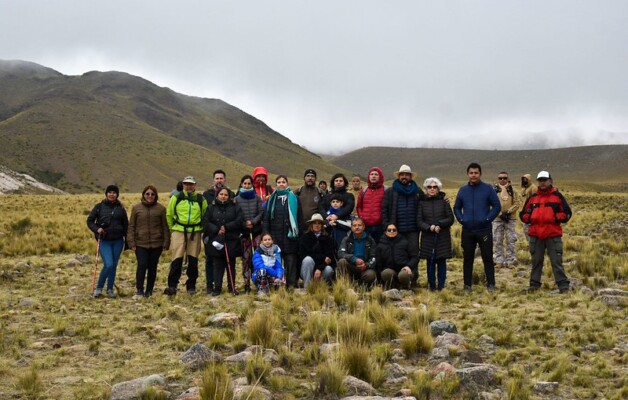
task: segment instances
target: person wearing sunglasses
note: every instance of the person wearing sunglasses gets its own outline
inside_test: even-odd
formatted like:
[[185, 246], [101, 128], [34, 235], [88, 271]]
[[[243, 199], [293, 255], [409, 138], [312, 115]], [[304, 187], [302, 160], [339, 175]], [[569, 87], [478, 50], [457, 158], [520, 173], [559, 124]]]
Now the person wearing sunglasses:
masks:
[[518, 192], [513, 189], [507, 172], [503, 171], [498, 174], [498, 182], [494, 184], [494, 189], [498, 196], [501, 206], [501, 212], [498, 218], [493, 221], [493, 236], [494, 258], [497, 268], [517, 266], [516, 251], [515, 247], [518, 236], [516, 230], [516, 214], [521, 205], [521, 199]]
[[166, 216], [166, 208], [158, 202], [158, 193], [156, 187], [148, 184], [142, 191], [141, 202], [132, 207], [129, 223], [127, 240], [129, 248], [134, 251], [137, 260], [136, 279], [136, 292], [135, 299], [152, 296], [156, 279], [159, 259], [163, 250], [169, 248], [170, 236]]
[[410, 257], [407, 240], [402, 236], [398, 234], [397, 227], [393, 224], [389, 224], [386, 228], [376, 248], [376, 263], [378, 279], [382, 282], [384, 289], [398, 288], [409, 289], [413, 275], [410, 265]]
[[532, 261], [532, 269], [528, 291], [537, 291], [541, 286], [542, 272], [545, 252], [547, 251], [551, 264], [554, 277], [559, 293], [568, 293], [570, 286], [570, 282], [565, 272], [562, 261], [563, 248], [562, 237], [563, 232], [560, 224], [568, 222], [573, 214], [565, 198], [553, 185], [553, 181], [548, 171], [540, 171], [537, 176], [538, 191], [528, 199], [519, 215], [522, 222], [530, 224], [529, 232], [530, 238], [530, 249]]
[[428, 286], [431, 291], [444, 289], [447, 269], [446, 260], [453, 257], [450, 229], [454, 222], [453, 212], [444, 192], [442, 192], [442, 183], [437, 177], [429, 177], [424, 181], [423, 186], [426, 191], [426, 196], [419, 204], [417, 216], [417, 222], [421, 232], [420, 259], [427, 259], [427, 270]]

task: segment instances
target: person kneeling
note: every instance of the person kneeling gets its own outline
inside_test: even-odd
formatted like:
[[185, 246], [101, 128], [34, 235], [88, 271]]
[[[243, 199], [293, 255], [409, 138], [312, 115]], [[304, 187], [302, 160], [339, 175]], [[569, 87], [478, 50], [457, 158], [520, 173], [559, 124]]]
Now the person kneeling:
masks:
[[312, 279], [318, 280], [322, 277], [325, 281], [330, 282], [334, 279], [336, 263], [335, 258], [335, 240], [322, 228], [325, 221], [321, 214], [315, 213], [308, 222], [307, 232], [301, 237], [299, 251], [302, 258], [301, 265], [301, 277], [304, 283], [306, 289]]
[[380, 278], [385, 289], [389, 289], [394, 287], [398, 287], [409, 290], [412, 278], [411, 261], [407, 240], [403, 236], [399, 235], [395, 224], [389, 224], [386, 228], [385, 232], [377, 246], [376, 251], [377, 269], [379, 278]]
[[268, 293], [270, 285], [278, 286], [285, 283], [284, 276], [284, 271], [281, 260], [281, 251], [279, 247], [273, 243], [273, 239], [271, 233], [263, 233], [261, 237], [261, 243], [254, 253], [252, 261], [253, 265], [253, 276], [254, 282], [260, 293]]
[[373, 284], [376, 280], [375, 261], [375, 255], [376, 243], [365, 231], [365, 225], [362, 219], [358, 217], [352, 221], [351, 229], [351, 233], [343, 239], [338, 254], [338, 259], [337, 266], [340, 274], [348, 277], [352, 280], [356, 280], [361, 284], [369, 286]]

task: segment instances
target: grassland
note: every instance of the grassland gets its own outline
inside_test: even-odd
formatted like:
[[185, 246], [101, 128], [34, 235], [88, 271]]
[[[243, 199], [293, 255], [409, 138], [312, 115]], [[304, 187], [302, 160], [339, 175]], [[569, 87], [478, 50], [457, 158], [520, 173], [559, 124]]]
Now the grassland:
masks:
[[[452, 365], [461, 364], [470, 353], [498, 367], [498, 382], [505, 399], [547, 398], [532, 389], [536, 381], [559, 381], [559, 389], [553, 398], [602, 399], [627, 399], [628, 326], [625, 301], [608, 305], [586, 289], [616, 288], [628, 290], [628, 194], [566, 192], [575, 215], [565, 227], [565, 266], [577, 289], [567, 295], [553, 294], [554, 282], [546, 262], [543, 290], [530, 294], [520, 293], [527, 285], [530, 258], [522, 237], [517, 244], [518, 267], [497, 270], [498, 292], [490, 294], [477, 285], [472, 295], [463, 295], [459, 224], [453, 228], [455, 258], [449, 261], [447, 289], [437, 294], [425, 290], [425, 262], [420, 263], [422, 289], [396, 303], [383, 299], [381, 289], [366, 291], [339, 280], [332, 289], [315, 285], [306, 293], [286, 292], [282, 290], [262, 299], [252, 295], [210, 297], [179, 295], [174, 299], [158, 294], [147, 300], [133, 300], [136, 261], [132, 252], [124, 252], [118, 271], [119, 299], [91, 299], [88, 295], [95, 258], [95, 241], [85, 226], [86, 215], [101, 197], [96, 195], [51, 196], [0, 196], [0, 398], [33, 399], [107, 399], [113, 384], [155, 373], [165, 374], [173, 398], [195, 384], [205, 387], [227, 374], [232, 378], [247, 377], [269, 389], [277, 399], [312, 398], [335, 398], [342, 390], [341, 380], [347, 372], [371, 383], [382, 393], [390, 396], [407, 387], [418, 398], [462, 398], [470, 396], [455, 379], [441, 381], [434, 379], [428, 354], [434, 342], [426, 331], [428, 321], [441, 318], [454, 323], [467, 340], [467, 349], [450, 348]], [[263, 361], [255, 360], [244, 368], [226, 363], [193, 373], [186, 371], [178, 356], [198, 341], [228, 357], [254, 343], [276, 350], [286, 375], [269, 375]], [[399, 363], [410, 371], [407, 381], [395, 384], [386, 383], [384, 371], [399, 347], [404, 353]], [[240, 322], [222, 328], [207, 323], [212, 315], [225, 311], [237, 313]], [[164, 289], [170, 256], [167, 251], [161, 259], [157, 289]], [[341, 351], [320, 354], [320, 344], [341, 342]], [[136, 194], [123, 194], [120, 199], [129, 207], [140, 197]], [[495, 346], [490, 352], [483, 346], [483, 334], [494, 338]], [[482, 281], [482, 269], [478, 260], [475, 279]]]

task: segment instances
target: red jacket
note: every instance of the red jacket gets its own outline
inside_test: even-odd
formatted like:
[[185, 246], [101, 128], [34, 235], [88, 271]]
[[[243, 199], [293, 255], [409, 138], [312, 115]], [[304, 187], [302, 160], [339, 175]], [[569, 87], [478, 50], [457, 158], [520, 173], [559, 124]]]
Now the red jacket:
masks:
[[379, 173], [379, 181], [373, 184], [369, 183], [367, 187], [361, 190], [358, 196], [357, 201], [356, 212], [360, 218], [363, 218], [366, 227], [382, 225], [382, 220], [381, 209], [385, 190], [383, 185], [384, 181], [383, 171], [378, 167], [372, 167], [369, 171], [369, 173], [374, 170]]
[[553, 237], [561, 237], [563, 232], [560, 224], [566, 222], [571, 218], [572, 212], [564, 196], [555, 187], [551, 187], [544, 191], [540, 189], [527, 200], [523, 209], [520, 213], [520, 219], [525, 223], [531, 224], [527, 234], [542, 240]]

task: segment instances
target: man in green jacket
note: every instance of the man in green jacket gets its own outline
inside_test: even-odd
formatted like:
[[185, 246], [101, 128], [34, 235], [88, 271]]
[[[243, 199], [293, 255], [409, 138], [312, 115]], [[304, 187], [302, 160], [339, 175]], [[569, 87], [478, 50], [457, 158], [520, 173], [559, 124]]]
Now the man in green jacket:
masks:
[[207, 209], [207, 202], [202, 195], [195, 192], [196, 182], [192, 176], [188, 176], [183, 179], [183, 191], [176, 196], [171, 197], [167, 208], [166, 217], [171, 234], [171, 242], [172, 260], [168, 277], [168, 286], [163, 293], [170, 296], [176, 295], [177, 287], [182, 271], [184, 256], [187, 256], [187, 273], [186, 289], [189, 294], [194, 294], [196, 290], [196, 281], [198, 277], [198, 259], [201, 247], [203, 226], [202, 225], [202, 218]]

